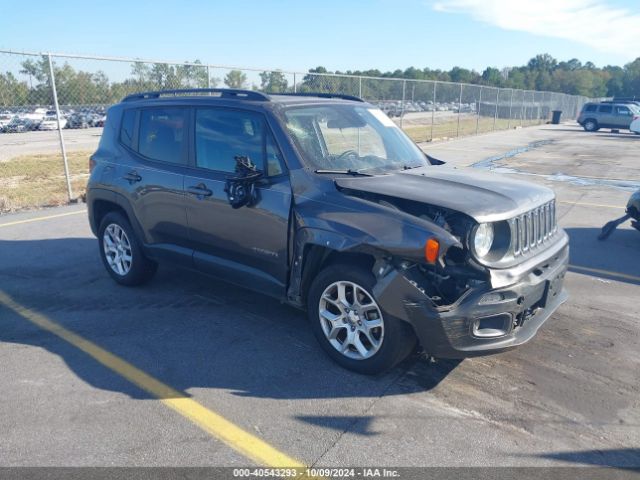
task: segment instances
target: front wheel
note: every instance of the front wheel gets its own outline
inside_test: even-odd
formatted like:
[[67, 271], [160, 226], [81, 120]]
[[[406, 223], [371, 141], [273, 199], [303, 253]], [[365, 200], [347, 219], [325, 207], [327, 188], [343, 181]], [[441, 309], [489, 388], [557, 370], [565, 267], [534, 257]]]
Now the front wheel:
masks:
[[308, 297], [308, 314], [314, 334], [321, 345], [331, 358], [344, 368], [363, 374], [379, 374], [393, 367], [407, 356], [415, 346], [416, 338], [410, 326], [404, 322], [385, 313], [377, 302], [372, 293], [375, 282], [373, 275], [365, 269], [357, 266], [344, 264], [329, 266], [318, 275], [311, 286]]

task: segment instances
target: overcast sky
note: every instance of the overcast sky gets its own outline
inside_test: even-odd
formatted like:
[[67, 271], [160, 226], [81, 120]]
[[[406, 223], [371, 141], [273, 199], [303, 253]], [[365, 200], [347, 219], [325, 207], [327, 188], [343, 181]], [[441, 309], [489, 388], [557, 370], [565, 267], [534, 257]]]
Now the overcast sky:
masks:
[[455, 65], [481, 70], [487, 66], [501, 67], [524, 64], [537, 53], [548, 53], [561, 60], [576, 58], [603, 66], [609, 64], [622, 65], [640, 55], [640, 1], [602, 0], [414, 0], [228, 1], [120, 1], [96, 2], [76, 1], [22, 2], [0, 0], [0, 49], [50, 51], [174, 60], [200, 60], [206, 63], [301, 70], [321, 65], [333, 70], [376, 68], [387, 70], [411, 66], [449, 69]]

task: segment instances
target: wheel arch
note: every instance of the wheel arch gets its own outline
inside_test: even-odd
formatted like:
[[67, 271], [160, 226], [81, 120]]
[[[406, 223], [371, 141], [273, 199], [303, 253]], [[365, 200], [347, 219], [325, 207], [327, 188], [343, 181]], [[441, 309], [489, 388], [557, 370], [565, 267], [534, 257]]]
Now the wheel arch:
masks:
[[91, 189], [87, 197], [87, 202], [90, 226], [94, 235], [98, 236], [98, 231], [103, 218], [107, 214], [114, 211], [120, 213], [128, 220], [140, 242], [144, 245], [146, 237], [142, 228], [138, 221], [130, 204], [124, 196], [106, 189]]
[[107, 214], [113, 212], [117, 212], [121, 214], [130, 221], [129, 217], [126, 212], [121, 206], [114, 202], [109, 200], [101, 199], [97, 199], [92, 202], [93, 221], [98, 229], [102, 221]]
[[303, 233], [298, 236], [295, 247], [295, 251], [288, 290], [288, 297], [290, 301], [300, 306], [306, 303], [307, 295], [312, 282], [316, 275], [326, 267], [340, 263], [360, 266], [371, 271], [377, 259], [384, 256], [383, 252], [365, 248], [361, 245], [333, 232], [304, 229]]

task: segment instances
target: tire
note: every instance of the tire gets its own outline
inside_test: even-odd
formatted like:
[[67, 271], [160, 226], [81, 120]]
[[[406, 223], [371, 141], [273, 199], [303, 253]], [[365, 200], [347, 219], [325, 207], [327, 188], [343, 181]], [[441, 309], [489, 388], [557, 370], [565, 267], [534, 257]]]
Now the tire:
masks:
[[118, 212], [110, 212], [102, 219], [98, 232], [98, 240], [101, 259], [108, 273], [117, 283], [127, 286], [136, 286], [147, 282], [153, 277], [157, 269], [157, 264], [144, 256], [139, 242], [128, 220]]
[[[307, 303], [308, 316], [312, 330], [321, 346], [334, 361], [344, 368], [362, 374], [373, 375], [385, 372], [406, 358], [416, 345], [416, 336], [409, 324], [387, 314], [379, 306], [372, 294], [375, 281], [372, 273], [361, 267], [348, 264], [335, 264], [324, 269], [314, 280], [310, 288]], [[344, 298], [348, 306], [343, 303], [337, 303], [340, 285], [344, 285]], [[362, 305], [354, 305], [353, 300], [356, 295]], [[329, 336], [334, 336], [330, 341]]]
[[585, 131], [590, 132], [594, 132], [598, 130], [599, 129], [597, 121], [593, 119], [588, 119], [583, 123], [583, 127]]

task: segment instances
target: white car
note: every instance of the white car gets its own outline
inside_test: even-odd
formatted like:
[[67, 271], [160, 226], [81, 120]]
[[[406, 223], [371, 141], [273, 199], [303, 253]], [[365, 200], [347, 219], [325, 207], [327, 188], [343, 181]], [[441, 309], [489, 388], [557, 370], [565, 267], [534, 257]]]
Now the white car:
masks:
[[632, 121], [629, 127], [630, 131], [636, 134], [640, 134], [640, 116], [636, 115], [637, 116], [634, 116]]
[[0, 114], [0, 129], [1, 129], [10, 123], [11, 121], [14, 117], [14, 115], [10, 114]]
[[[39, 130], [56, 130], [58, 127], [57, 117], [55, 115], [45, 116], [39, 126]], [[60, 128], [65, 128], [67, 121], [64, 117], [61, 117], [60, 122]]]

